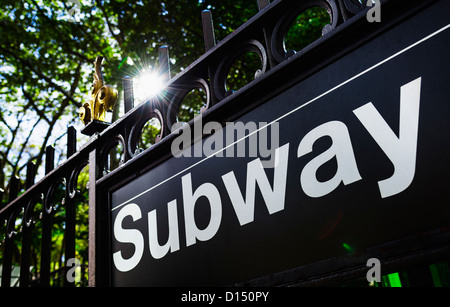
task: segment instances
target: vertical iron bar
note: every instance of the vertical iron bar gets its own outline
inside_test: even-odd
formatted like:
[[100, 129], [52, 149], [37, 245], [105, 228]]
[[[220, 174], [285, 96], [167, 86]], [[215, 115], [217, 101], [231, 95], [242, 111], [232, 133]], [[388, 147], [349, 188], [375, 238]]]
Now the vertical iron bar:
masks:
[[14, 175], [15, 176], [12, 176], [10, 183], [9, 197], [8, 201], [9, 203], [13, 201], [17, 196], [18, 195], [19, 187], [20, 180], [18, 176]]
[[131, 77], [129, 76], [125, 76], [123, 80], [124, 96], [124, 104], [125, 114], [131, 110], [134, 106], [133, 86], [133, 82]]
[[46, 154], [45, 167], [45, 173], [46, 175], [51, 172], [54, 168], [54, 156], [55, 150], [53, 146], [47, 146], [45, 156]]
[[[12, 254], [14, 246], [13, 238], [14, 240], [14, 233], [10, 238], [8, 232], [9, 232], [8, 227], [9, 222], [13, 221], [9, 221], [6, 226], [5, 244], [4, 247], [2, 269], [2, 274], [1, 287], [10, 287], [11, 280], [12, 262]], [[11, 177], [9, 191], [9, 202], [11, 202], [17, 197], [19, 188], [20, 179], [15, 175]]]
[[[169, 49], [167, 45], [159, 47], [159, 74], [162, 79], [163, 84], [167, 82], [171, 79]], [[169, 107], [166, 101], [166, 97], [167, 89], [162, 89], [164, 92], [157, 96], [157, 100], [156, 103], [159, 109], [163, 114], [167, 114]], [[162, 137], [167, 134], [170, 129], [167, 124], [167, 119], [166, 121], [164, 115], [164, 120], [160, 123], [164, 126], [160, 128], [164, 135], [159, 135]]]
[[[64, 286], [69, 287], [75, 286], [75, 283], [70, 281], [67, 277], [68, 270], [72, 268], [67, 266], [67, 262], [72, 258], [75, 258], [75, 243], [76, 211], [76, 207], [75, 198], [70, 197], [70, 190], [68, 187], [71, 185], [67, 183], [65, 191], [65, 208], [66, 214], [65, 233], [64, 231], [65, 239], [65, 249], [64, 253], [65, 259], [64, 282]], [[67, 152], [68, 158], [76, 152], [76, 129], [70, 125], [67, 132], [68, 138], [67, 148]], [[76, 180], [76, 178], [71, 178], [71, 174], [69, 170], [66, 176], [67, 176], [66, 182], [70, 184], [70, 180]]]
[[[216, 45], [213, 21], [211, 11], [207, 10], [203, 10], [201, 13], [203, 33], [205, 47], [205, 51], [207, 52]], [[210, 92], [210, 99], [211, 105], [215, 104], [217, 100], [216, 98], [214, 85], [215, 69], [210, 65], [208, 65], [208, 72]]]
[[88, 259], [88, 277], [89, 275], [88, 283], [89, 287], [96, 287], [96, 187], [97, 171], [96, 173], [97, 164], [96, 149], [93, 149], [89, 154], [89, 239], [88, 237], [89, 243], [88, 250], [89, 254]]
[[169, 52], [168, 46], [161, 46], [159, 49], [159, 73], [163, 80], [163, 82], [165, 82], [169, 81], [171, 77], [170, 73]]
[[73, 126], [69, 126], [67, 132], [67, 156], [68, 158], [77, 152], [77, 143], [76, 136], [77, 132], [75, 128]]
[[203, 10], [201, 13], [203, 32], [205, 46], [205, 50], [206, 52], [215, 46], [216, 42], [215, 41], [214, 29], [211, 11], [209, 10]]
[[27, 163], [27, 173], [26, 178], [25, 189], [27, 190], [33, 186], [35, 181], [36, 170], [36, 166], [35, 163], [30, 161], [30, 162]]
[[[75, 235], [76, 217], [75, 198], [71, 198], [69, 189], [66, 188], [65, 197], [66, 214], [65, 237], [65, 270], [64, 277], [66, 277], [68, 272], [72, 267], [68, 267], [67, 263], [71, 258], [75, 258]], [[75, 283], [71, 281], [67, 278], [64, 278], [64, 285], [68, 287], [75, 286]]]
[[[41, 261], [40, 282], [40, 286], [50, 286], [50, 273], [51, 251], [52, 222], [52, 212], [48, 213], [46, 208], [49, 207], [49, 203], [51, 201], [48, 197], [44, 197], [42, 217], [42, 234]], [[45, 173], [46, 175], [51, 172], [54, 168], [54, 148], [51, 146], [47, 146], [46, 151], [46, 156]]]
[[[29, 226], [27, 225], [26, 216], [25, 213], [23, 218], [22, 235], [22, 250], [20, 270], [20, 287], [29, 287], [29, 279], [30, 275], [29, 271], [30, 263], [31, 236], [33, 225], [32, 221]], [[26, 182], [25, 189], [27, 190], [33, 186], [35, 178], [36, 170], [36, 164], [31, 161], [27, 163], [27, 169]], [[26, 207], [24, 212], [26, 213]]]
[[[272, 31], [271, 29], [274, 25], [265, 24], [262, 28], [263, 31], [266, 48], [268, 62], [269, 66], [268, 69], [270, 69], [275, 66], [277, 65], [277, 63], [274, 59], [272, 53], [271, 42], [272, 40], [271, 35]], [[259, 11], [260, 11], [266, 7], [270, 4], [270, 0], [257, 0]], [[272, 23], [274, 22], [276, 21], [272, 21]]]
[[9, 238], [7, 229], [6, 227], [5, 241], [4, 246], [3, 259], [2, 268], [2, 272], [1, 287], [10, 287], [11, 280], [12, 262], [13, 239], [14, 238]]

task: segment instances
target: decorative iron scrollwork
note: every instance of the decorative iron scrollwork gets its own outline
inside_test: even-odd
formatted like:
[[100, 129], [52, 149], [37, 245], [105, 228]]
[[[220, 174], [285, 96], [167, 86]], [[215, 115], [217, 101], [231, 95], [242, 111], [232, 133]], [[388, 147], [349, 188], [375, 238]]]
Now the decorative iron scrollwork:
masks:
[[69, 178], [67, 187], [68, 189], [68, 196], [71, 198], [75, 198], [75, 197], [79, 192], [77, 189], [78, 177], [83, 169], [84, 168], [88, 165], [89, 161], [85, 160], [80, 163], [72, 170]]
[[268, 67], [268, 60], [266, 51], [262, 43], [255, 39], [250, 39], [238, 47], [235, 52], [231, 52], [224, 60], [220, 62], [215, 75], [214, 81], [215, 94], [219, 101], [227, 96], [226, 85], [227, 77], [232, 64], [239, 56], [246, 52], [253, 52], [259, 55], [261, 62], [261, 68], [255, 72], [255, 79], [265, 73]]
[[[112, 170], [126, 162], [125, 155], [126, 146], [125, 145], [126, 143], [124, 138], [120, 133], [111, 137], [105, 142], [99, 155], [99, 165], [102, 172], [99, 176], [105, 175], [112, 171]], [[117, 162], [119, 164], [115, 166], [111, 166], [110, 155], [110, 151], [115, 148], [121, 147], [121, 150], [116, 153], [120, 153], [120, 156]]]
[[141, 152], [147, 148], [141, 148], [139, 143], [142, 136], [143, 129], [146, 123], [153, 118], [157, 119], [159, 122], [161, 127], [159, 132], [154, 140], [154, 144], [158, 143], [162, 138], [165, 133], [164, 124], [164, 118], [161, 112], [156, 108], [151, 108], [147, 105], [143, 105], [143, 112], [141, 112], [139, 118], [134, 119], [136, 122], [132, 127], [128, 137], [127, 147], [128, 153], [130, 157], [134, 157]]
[[99, 56], [96, 59], [94, 63], [95, 68], [94, 75], [94, 81], [92, 87], [90, 100], [83, 105], [79, 110], [79, 114], [82, 121], [86, 125], [92, 121], [92, 120], [105, 121], [105, 115], [107, 111], [111, 112], [117, 100], [118, 96], [118, 92], [113, 86], [109, 85], [105, 85], [102, 73], [102, 65], [103, 57]]
[[[172, 126], [177, 122], [177, 118], [182, 104], [184, 99], [191, 91], [196, 89], [200, 89], [205, 92], [206, 97], [206, 101], [199, 111], [202, 113], [211, 107], [211, 95], [210, 88], [207, 81], [203, 78], [198, 78], [184, 82], [183, 82], [182, 86], [177, 90], [171, 98], [170, 101], [165, 118], [168, 130], [167, 134], [172, 130]], [[164, 121], [164, 117], [162, 120]]]
[[55, 197], [55, 193], [59, 187], [63, 187], [65, 191], [67, 187], [67, 185], [66, 178], [62, 177], [59, 177], [50, 187], [50, 188], [45, 196], [45, 198], [43, 206], [43, 211], [47, 214], [49, 214], [54, 213], [56, 208], [55, 202], [56, 201], [52, 198]]
[[287, 58], [293, 55], [297, 51], [289, 50], [285, 50], [284, 43], [285, 37], [289, 27], [298, 15], [313, 7], [320, 7], [326, 9], [330, 18], [330, 24], [325, 25], [322, 31], [322, 35], [325, 35], [337, 26], [339, 17], [340, 16], [337, 3], [333, 0], [311, 0], [299, 3], [295, 10], [285, 12], [284, 15], [280, 17], [276, 24], [272, 33], [271, 46], [270, 46], [274, 59], [279, 63], [283, 61]]

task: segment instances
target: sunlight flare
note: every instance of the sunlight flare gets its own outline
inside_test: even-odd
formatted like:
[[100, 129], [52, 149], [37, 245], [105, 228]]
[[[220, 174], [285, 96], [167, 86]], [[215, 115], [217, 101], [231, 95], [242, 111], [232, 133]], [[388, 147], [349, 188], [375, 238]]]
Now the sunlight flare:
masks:
[[134, 89], [134, 96], [138, 103], [142, 103], [147, 99], [157, 94], [163, 87], [163, 82], [162, 77], [157, 74], [156, 72], [152, 71], [146, 71], [141, 75], [133, 79]]

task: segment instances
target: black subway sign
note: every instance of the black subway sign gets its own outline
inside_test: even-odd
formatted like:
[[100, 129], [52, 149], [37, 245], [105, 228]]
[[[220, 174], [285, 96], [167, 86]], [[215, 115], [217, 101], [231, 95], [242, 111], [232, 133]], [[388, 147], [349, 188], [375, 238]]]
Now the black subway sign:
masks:
[[[450, 171], [450, 93], [448, 89], [450, 66], [448, 51], [450, 44], [450, 25], [443, 25], [409, 41], [395, 40], [403, 34], [401, 27], [366, 44], [237, 119], [245, 127], [257, 127], [250, 132], [234, 139], [226, 136], [227, 129], [211, 129], [211, 135], [136, 178], [111, 193], [111, 208], [112, 284], [120, 286], [133, 285], [160, 286], [229, 285], [286, 270], [392, 240], [450, 222], [450, 195], [446, 179]], [[251, 147], [260, 143], [263, 138], [271, 138], [270, 157], [250, 155]], [[383, 42], [387, 37], [396, 42], [372, 58], [363, 57], [368, 51]], [[174, 143], [181, 146], [184, 133], [181, 129]], [[237, 155], [237, 147], [243, 144], [247, 146], [243, 155]], [[234, 148], [234, 156], [225, 154]], [[196, 145], [201, 154], [194, 155]]]

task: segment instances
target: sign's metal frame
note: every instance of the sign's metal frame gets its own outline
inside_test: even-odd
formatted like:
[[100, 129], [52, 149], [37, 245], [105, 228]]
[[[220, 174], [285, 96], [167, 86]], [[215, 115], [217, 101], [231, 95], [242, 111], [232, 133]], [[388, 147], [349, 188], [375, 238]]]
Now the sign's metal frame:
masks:
[[[297, 84], [342, 58], [346, 55], [418, 14], [434, 2], [409, 4], [408, 8], [396, 1], [385, 2], [383, 8], [383, 24], [367, 23], [365, 11], [333, 29], [329, 33], [300, 52], [266, 71], [252, 83], [230, 96], [223, 95], [222, 99], [202, 114], [204, 123], [211, 121], [223, 123], [237, 120], [243, 115], [255, 109]], [[450, 228], [440, 228], [391, 241], [353, 253], [334, 257], [316, 262], [299, 266], [282, 272], [277, 272], [250, 280], [242, 280], [235, 283], [239, 285], [266, 286], [287, 285], [325, 285], [352, 279], [365, 277], [367, 259], [376, 256], [383, 260], [383, 270], [390, 271], [409, 264], [437, 259], [450, 252], [449, 241]], [[153, 148], [142, 153], [116, 172], [105, 176], [97, 181], [97, 210], [102, 219], [97, 219], [97, 229], [101, 229], [101, 234], [97, 234], [97, 272], [102, 272], [97, 278], [103, 284], [111, 285], [112, 279], [111, 241], [113, 237], [111, 221], [111, 196], [113, 192], [131, 182], [171, 158], [170, 144], [176, 136], [172, 134], [167, 136]], [[382, 58], [371, 67], [363, 71], [357, 71], [345, 81], [328, 90], [331, 91], [388, 61], [394, 57], [422, 42], [436, 33], [428, 33], [418, 30], [426, 34], [397, 52]], [[260, 16], [256, 16], [251, 25], [264, 24], [263, 11]], [[275, 2], [274, 11], [283, 7], [282, 2]], [[266, 59], [263, 46], [259, 46], [262, 60]], [[442, 20], [444, 26], [435, 30], [444, 32], [447, 21]], [[215, 57], [212, 51], [205, 54], [205, 58]], [[267, 38], [267, 28], [263, 27]], [[224, 41], [224, 47], [230, 42]], [[271, 58], [276, 59], [273, 53]], [[238, 35], [244, 35], [238, 31]]]

